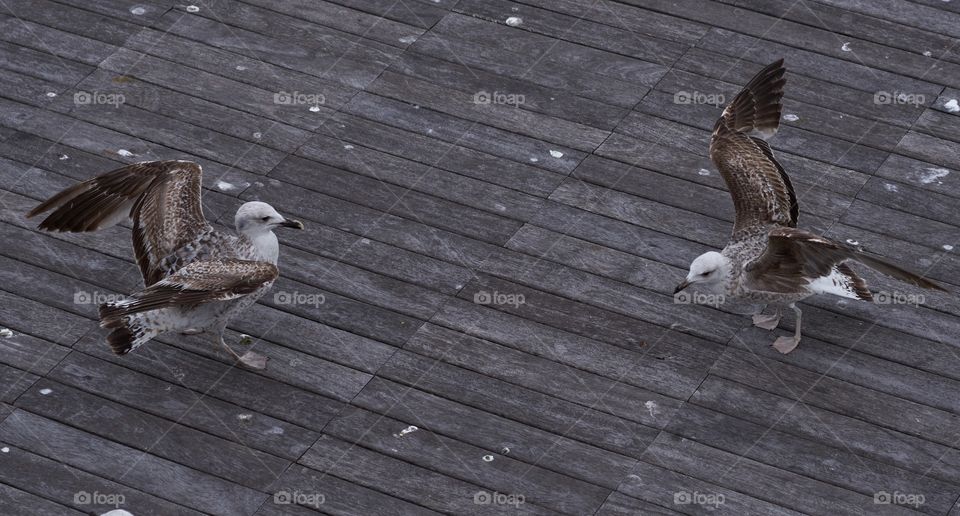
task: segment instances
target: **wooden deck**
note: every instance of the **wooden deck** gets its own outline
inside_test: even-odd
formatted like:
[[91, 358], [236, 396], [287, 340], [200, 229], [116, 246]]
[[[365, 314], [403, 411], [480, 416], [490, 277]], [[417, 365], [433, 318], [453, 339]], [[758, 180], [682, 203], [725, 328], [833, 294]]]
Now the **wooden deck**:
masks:
[[[783, 55], [789, 68], [783, 127], [772, 143], [798, 190], [802, 225], [899, 261], [955, 290], [960, 287], [960, 115], [960, 3], [937, 0], [517, 0], [198, 0], [193, 7], [170, 0], [0, 1], [0, 328], [0, 400], [0, 514], [100, 514], [118, 507], [134, 514], [577, 514], [960, 514], [960, 303], [955, 295], [924, 292], [923, 303], [882, 306], [824, 298], [804, 303], [804, 341], [787, 357], [769, 348], [774, 336], [793, 331], [791, 316], [772, 334], [749, 326], [749, 305], [696, 306], [673, 303], [672, 291], [697, 253], [724, 246], [732, 223], [732, 202], [707, 156], [708, 136], [720, 108], [761, 66]], [[259, 198], [307, 224], [306, 232], [282, 232], [281, 277], [269, 295], [231, 326], [231, 339], [248, 333], [271, 362], [263, 373], [238, 369], [207, 341], [195, 337], [167, 336], [123, 358], [110, 355], [96, 321], [96, 303], [140, 286], [126, 227], [83, 235], [38, 233], [23, 213], [55, 191], [129, 161], [192, 159], [204, 166], [206, 216], [229, 225], [240, 202]], [[905, 296], [918, 292], [873, 276], [875, 290]]]

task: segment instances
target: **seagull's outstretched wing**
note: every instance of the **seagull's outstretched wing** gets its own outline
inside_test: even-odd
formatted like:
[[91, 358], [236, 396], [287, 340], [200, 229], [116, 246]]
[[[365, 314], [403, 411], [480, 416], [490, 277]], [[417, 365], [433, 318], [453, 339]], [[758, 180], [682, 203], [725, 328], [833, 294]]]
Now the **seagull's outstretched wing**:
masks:
[[175, 319], [183, 317], [182, 313], [163, 311], [169, 308], [190, 308], [212, 302], [233, 300], [250, 294], [277, 278], [278, 272], [276, 266], [268, 262], [228, 259], [194, 261], [125, 300], [103, 304], [99, 307], [100, 325], [113, 330], [106, 340], [116, 354], [125, 354], [157, 335], [168, 330], [172, 323], [184, 323]]
[[754, 77], [724, 110], [714, 129], [710, 145], [710, 157], [722, 175], [732, 196], [735, 208], [734, 239], [750, 230], [771, 225], [797, 227], [798, 207], [793, 187], [785, 171], [775, 158], [766, 140], [774, 135], [779, 125], [785, 70], [782, 59], [767, 66]]
[[858, 250], [799, 229], [782, 227], [770, 230], [767, 248], [761, 256], [746, 264], [747, 285], [751, 290], [786, 293], [802, 292], [806, 289], [811, 289], [819, 293], [831, 293], [870, 301], [872, 296], [865, 283], [845, 262], [857, 261], [881, 273], [910, 284], [924, 288], [945, 291], [942, 287], [927, 279]]
[[132, 164], [80, 183], [58, 193], [29, 212], [27, 218], [54, 209], [39, 225], [41, 230], [75, 232], [94, 231], [112, 226], [129, 218], [133, 220], [133, 242], [135, 256], [147, 286], [162, 279], [163, 273], [159, 266], [162, 259], [192, 240], [209, 226], [203, 214], [201, 198], [201, 168], [197, 163], [170, 160]]

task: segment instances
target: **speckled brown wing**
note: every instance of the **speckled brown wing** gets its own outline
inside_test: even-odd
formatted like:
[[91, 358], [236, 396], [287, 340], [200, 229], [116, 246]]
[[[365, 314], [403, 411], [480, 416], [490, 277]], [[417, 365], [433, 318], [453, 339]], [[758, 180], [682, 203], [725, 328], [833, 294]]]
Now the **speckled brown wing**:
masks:
[[775, 225], [795, 227], [799, 216], [795, 193], [789, 178], [765, 140], [773, 136], [779, 125], [785, 70], [782, 59], [760, 71], [744, 88], [725, 109], [715, 125], [710, 147], [710, 156], [724, 179], [732, 196], [735, 208], [734, 240], [759, 228]]
[[164, 276], [158, 265], [163, 258], [192, 240], [209, 226], [203, 215], [201, 196], [201, 169], [198, 164], [186, 161], [167, 160], [132, 164], [80, 183], [62, 191], [29, 212], [29, 217], [54, 209], [39, 225], [41, 230], [76, 232], [93, 231], [109, 227], [129, 218], [133, 220], [133, 243], [135, 256], [147, 286]]
[[248, 295], [277, 278], [278, 270], [276, 266], [268, 262], [230, 259], [203, 260], [190, 263], [171, 275], [161, 280], [123, 301], [102, 305], [100, 309], [101, 325], [108, 327], [125, 315], [177, 306], [190, 306], [217, 301], [226, 301]]
[[836, 268], [853, 281], [853, 285], [860, 299], [870, 299], [871, 295], [864, 282], [844, 262], [857, 261], [881, 273], [919, 287], [943, 291], [943, 288], [929, 280], [856, 249], [833, 241], [801, 229], [781, 227], [770, 230], [768, 244], [763, 254], [745, 265], [747, 285], [752, 290], [784, 293], [801, 292], [810, 281], [827, 276]]

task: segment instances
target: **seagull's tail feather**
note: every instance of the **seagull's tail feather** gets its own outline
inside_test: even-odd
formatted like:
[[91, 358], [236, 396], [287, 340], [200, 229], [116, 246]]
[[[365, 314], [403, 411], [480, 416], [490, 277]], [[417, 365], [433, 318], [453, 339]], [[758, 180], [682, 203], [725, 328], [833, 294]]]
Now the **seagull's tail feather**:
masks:
[[947, 292], [947, 290], [939, 285], [921, 276], [862, 252], [857, 252], [855, 259], [861, 263], [881, 273], [891, 277], [922, 288]]
[[110, 227], [130, 218], [131, 211], [141, 194], [149, 187], [155, 176], [138, 172], [138, 168], [127, 166], [77, 184], [58, 193], [33, 209], [26, 215], [29, 218], [48, 211], [55, 210], [38, 225], [41, 230], [72, 232], [88, 232]]
[[717, 124], [725, 124], [727, 128], [766, 140], [772, 137], [778, 129], [781, 115], [783, 90], [786, 81], [784, 77], [785, 71], [783, 58], [762, 69], [727, 106]]
[[126, 315], [116, 307], [118, 303], [107, 303], [100, 305], [100, 326], [114, 330], [107, 336], [107, 341], [113, 352], [118, 355], [123, 355], [133, 350], [161, 333], [161, 332], [147, 324], [144, 313], [138, 313]]

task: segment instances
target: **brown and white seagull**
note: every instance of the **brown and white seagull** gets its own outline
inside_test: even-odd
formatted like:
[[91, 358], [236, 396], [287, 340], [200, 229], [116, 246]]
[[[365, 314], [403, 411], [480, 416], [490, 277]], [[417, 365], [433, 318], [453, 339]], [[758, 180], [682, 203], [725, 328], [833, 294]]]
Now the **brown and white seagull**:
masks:
[[125, 354], [162, 333], [175, 332], [190, 334], [208, 332], [214, 335], [220, 344], [243, 364], [260, 370], [266, 366], [266, 357], [252, 352], [240, 356], [224, 342], [223, 333], [229, 319], [254, 303], [271, 287], [278, 274], [279, 243], [272, 229], [279, 227], [304, 228], [299, 221], [286, 219], [267, 203], [247, 202], [238, 209], [235, 218], [236, 233], [217, 231], [205, 220], [201, 200], [201, 166], [188, 161], [155, 161], [132, 164], [77, 184], [58, 193], [29, 212], [27, 217], [54, 210], [38, 227], [43, 230], [71, 232], [97, 231], [131, 218], [134, 254], [146, 288], [120, 301], [100, 305], [100, 325], [113, 330], [107, 340], [115, 354]]
[[849, 298], [872, 301], [872, 293], [847, 262], [858, 262], [886, 275], [923, 288], [945, 290], [935, 283], [859, 250], [797, 228], [798, 204], [791, 182], [766, 141], [776, 133], [780, 122], [785, 70], [782, 59], [763, 68], [726, 107], [715, 126], [710, 145], [710, 157], [724, 179], [731, 194], [735, 209], [735, 220], [731, 240], [721, 252], [707, 252], [694, 260], [684, 281], [676, 287], [675, 294], [692, 285], [701, 285], [714, 292], [728, 297], [777, 304], [775, 315], [753, 315], [753, 325], [772, 331], [780, 321], [780, 305], [788, 305], [796, 314], [796, 328], [793, 337], [779, 337], [772, 345], [782, 353], [790, 353], [801, 339], [801, 311], [795, 303], [815, 294], [831, 294]]

